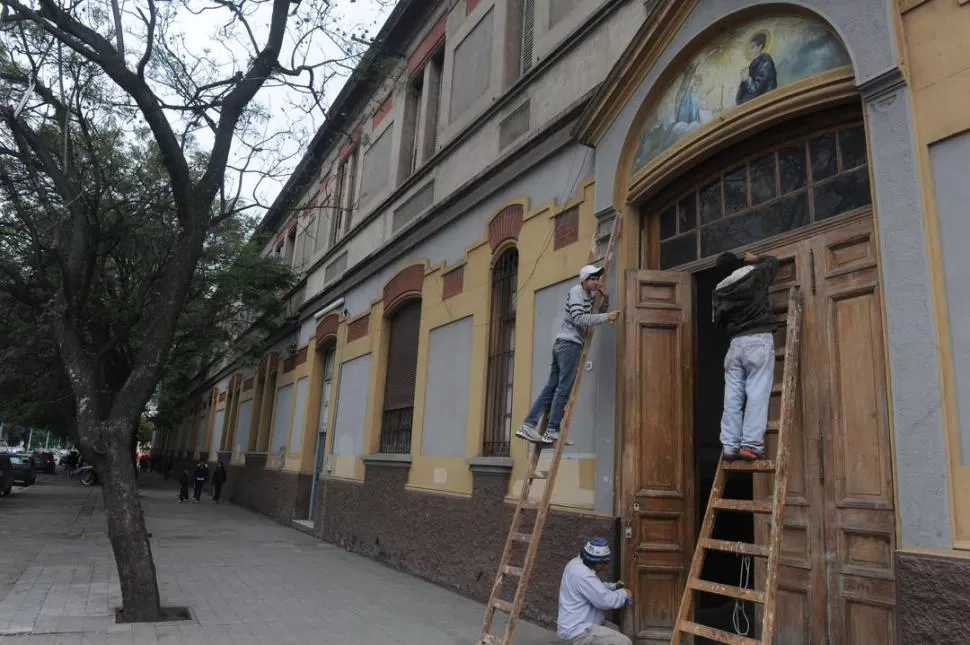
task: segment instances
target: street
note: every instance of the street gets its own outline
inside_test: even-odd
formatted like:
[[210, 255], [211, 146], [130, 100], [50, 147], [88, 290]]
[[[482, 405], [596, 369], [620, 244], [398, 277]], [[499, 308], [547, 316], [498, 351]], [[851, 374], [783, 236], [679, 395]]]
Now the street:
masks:
[[[115, 625], [114, 610], [120, 606], [120, 589], [107, 535], [100, 489], [63, 478], [59, 470], [57, 475], [40, 475], [34, 487], [14, 489], [0, 504], [0, 645], [121, 645], [260, 645], [268, 642], [298, 645], [471, 645], [479, 632], [484, 606], [429, 583], [348, 552], [230, 504], [215, 505], [207, 495], [200, 504], [176, 502], [176, 484], [157, 475], [141, 475], [141, 492], [158, 575], [163, 605], [188, 607], [193, 619], [179, 622]], [[547, 645], [557, 641], [553, 633], [521, 621], [516, 635], [516, 645]]]

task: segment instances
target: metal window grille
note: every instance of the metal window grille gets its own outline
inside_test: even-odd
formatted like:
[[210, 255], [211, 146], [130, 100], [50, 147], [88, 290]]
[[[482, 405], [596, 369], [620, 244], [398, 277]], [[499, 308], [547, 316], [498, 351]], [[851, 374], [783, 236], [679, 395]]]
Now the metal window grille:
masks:
[[486, 419], [483, 447], [483, 456], [509, 456], [512, 417], [512, 398], [515, 340], [518, 252], [514, 247], [502, 253], [493, 268], [487, 380]]
[[534, 45], [535, 7], [535, 0], [521, 0], [522, 16], [520, 62], [520, 76], [529, 71], [533, 65]]

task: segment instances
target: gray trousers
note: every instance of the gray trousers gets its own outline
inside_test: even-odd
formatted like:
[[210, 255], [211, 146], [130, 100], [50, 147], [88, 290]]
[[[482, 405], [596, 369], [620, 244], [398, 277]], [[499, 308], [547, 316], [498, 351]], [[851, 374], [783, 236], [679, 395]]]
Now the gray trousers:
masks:
[[631, 639], [619, 632], [604, 626], [599, 626], [595, 625], [590, 627], [580, 635], [566, 642], [572, 645], [632, 645]]

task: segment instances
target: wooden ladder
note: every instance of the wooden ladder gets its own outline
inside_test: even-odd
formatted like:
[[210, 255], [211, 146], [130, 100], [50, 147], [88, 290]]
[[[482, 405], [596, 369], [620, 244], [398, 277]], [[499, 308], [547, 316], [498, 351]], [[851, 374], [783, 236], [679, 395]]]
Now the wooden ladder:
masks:
[[[781, 393], [780, 420], [768, 422], [767, 433], [778, 433], [775, 458], [750, 462], [720, 459], [681, 602], [671, 643], [679, 645], [683, 634], [698, 636], [729, 645], [770, 645], [774, 633], [779, 563], [783, 532], [783, 517], [786, 501], [791, 433], [796, 401], [802, 314], [802, 297], [796, 286], [789, 290], [784, 366]], [[695, 592], [705, 592], [763, 605], [760, 639], [734, 634], [696, 623], [691, 620]], [[767, 558], [764, 590], [755, 590], [706, 581], [701, 578], [705, 554], [710, 550], [733, 553], [741, 556]], [[714, 515], [719, 511], [770, 514], [769, 542], [763, 545], [713, 539]], [[722, 497], [728, 471], [759, 473], [774, 473], [775, 481], [772, 502], [730, 499]], [[773, 386], [773, 394], [778, 392], [778, 386]]]
[[[524, 603], [526, 590], [531, 576], [548, 511], [564, 447], [566, 443], [574, 406], [581, 388], [585, 365], [596, 326], [590, 326], [586, 333], [586, 338], [577, 367], [577, 371], [564, 412], [559, 439], [555, 444], [554, 452], [548, 471], [540, 471], [538, 467], [543, 445], [538, 443], [533, 448], [527, 474], [520, 493], [494, 583], [487, 605], [478, 645], [510, 645]], [[614, 220], [604, 259], [603, 278], [608, 277], [623, 218], [617, 213]], [[499, 636], [491, 633], [492, 623], [497, 610], [509, 615], [504, 636]], [[517, 566], [511, 563], [514, 545], [523, 543], [528, 545], [523, 563]], [[506, 601], [501, 598], [505, 582], [510, 578], [517, 579], [513, 601]], [[539, 502], [529, 500], [531, 487], [536, 480], [545, 480], [546, 484]], [[525, 513], [530, 510], [537, 510], [531, 533], [521, 531]], [[589, 264], [597, 259], [597, 238], [595, 233], [589, 255]], [[538, 430], [541, 435], [545, 430], [548, 418], [548, 410]], [[593, 312], [598, 311], [602, 299], [597, 295], [593, 304]]]

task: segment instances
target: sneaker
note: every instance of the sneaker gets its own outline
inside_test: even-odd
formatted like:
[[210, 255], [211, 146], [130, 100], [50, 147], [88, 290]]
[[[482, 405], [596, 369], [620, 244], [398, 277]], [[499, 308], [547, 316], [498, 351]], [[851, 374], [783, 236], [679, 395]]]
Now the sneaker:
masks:
[[[542, 437], [543, 442], [548, 444], [552, 444], [559, 440], [560, 435], [558, 430], [547, 430]], [[574, 445], [574, 441], [567, 439], [565, 445], [570, 446]]]
[[524, 424], [515, 433], [516, 437], [522, 438], [533, 443], [543, 443], [543, 437], [539, 435], [535, 428]]
[[753, 448], [746, 446], [742, 446], [738, 453], [739, 458], [745, 461], [753, 461], [765, 459], [765, 454], [762, 452], [756, 452]]
[[727, 448], [722, 449], [722, 459], [728, 462], [732, 462], [738, 459], [738, 452], [735, 450]]

